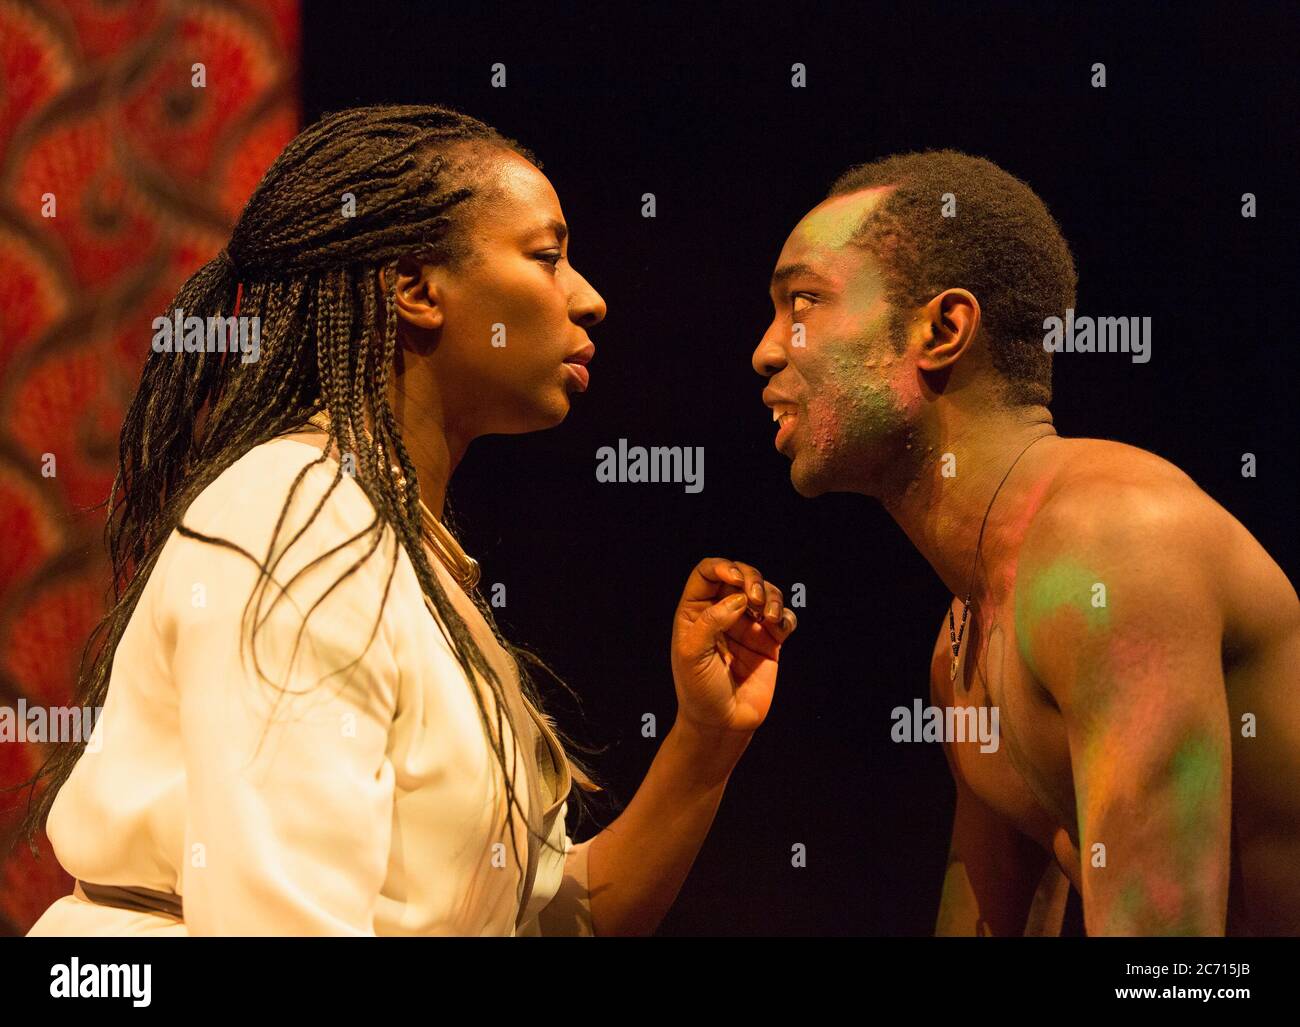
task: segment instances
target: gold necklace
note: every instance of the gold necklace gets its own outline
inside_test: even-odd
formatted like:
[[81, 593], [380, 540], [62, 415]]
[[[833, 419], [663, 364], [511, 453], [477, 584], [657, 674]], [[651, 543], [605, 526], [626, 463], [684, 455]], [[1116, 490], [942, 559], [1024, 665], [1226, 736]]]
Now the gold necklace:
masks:
[[[422, 538], [437, 555], [448, 571], [467, 593], [479, 583], [481, 572], [478, 561], [468, 556], [448, 529], [437, 520], [421, 498], [419, 502], [422, 525]], [[326, 410], [320, 410], [308, 419], [308, 423], [330, 433], [330, 419]], [[390, 464], [390, 470], [393, 474], [399, 490], [405, 491], [407, 481], [400, 466]], [[373, 441], [369, 433], [361, 428], [368, 441]]]

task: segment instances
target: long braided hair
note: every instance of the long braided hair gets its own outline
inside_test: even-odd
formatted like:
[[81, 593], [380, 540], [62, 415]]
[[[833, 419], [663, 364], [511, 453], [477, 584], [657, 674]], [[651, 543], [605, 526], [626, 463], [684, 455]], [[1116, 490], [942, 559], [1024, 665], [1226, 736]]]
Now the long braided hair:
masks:
[[[514, 841], [514, 811], [522, 811], [506, 756], [500, 718], [509, 715], [502, 682], [444, 591], [422, 545], [417, 473], [402, 440], [388, 397], [389, 375], [398, 349], [394, 293], [398, 258], [413, 254], [425, 262], [456, 267], [469, 254], [466, 202], [475, 196], [474, 171], [491, 148], [511, 150], [541, 168], [531, 151], [472, 117], [438, 106], [399, 105], [358, 108], [327, 115], [292, 140], [266, 173], [241, 213], [226, 250], [187, 279], [169, 308], [205, 318], [239, 313], [261, 317], [260, 358], [247, 363], [222, 352], [150, 353], [123, 426], [105, 536], [113, 568], [111, 607], [84, 650], [76, 690], [77, 705], [102, 708], [116, 650], [163, 546], [173, 530], [191, 538], [238, 549], [262, 569], [254, 593], [260, 597], [280, 557], [268, 565], [230, 542], [197, 534], [180, 523], [184, 513], [201, 492], [249, 449], [299, 427], [319, 409], [329, 411], [331, 440], [340, 453], [355, 456], [354, 479], [373, 505], [376, 519], [339, 549], [368, 534], [370, 548], [343, 577], [369, 559], [390, 526], [408, 555], [471, 686], [486, 736], [507, 784], [506, 824]], [[84, 741], [59, 743], [27, 785], [50, 780], [34, 804], [31, 796], [17, 835], [32, 841], [84, 749]], [[504, 650], [514, 659], [524, 696], [540, 713], [542, 706], [530, 669], [554, 675], [536, 655], [505, 640], [477, 587], [470, 594]], [[582, 790], [601, 791], [585, 767], [567, 753], [578, 746], [557, 730], [575, 779]], [[272, 536], [268, 562], [297, 488], [312, 466], [326, 461], [329, 448], [297, 475]], [[484, 677], [496, 699], [495, 733], [474, 675]], [[341, 462], [328, 491], [311, 514], [310, 524], [342, 477]], [[389, 468], [399, 466], [408, 484], [401, 488]], [[349, 193], [355, 205], [352, 216], [340, 216]], [[398, 560], [395, 547], [384, 602]], [[576, 790], [577, 807], [585, 814], [587, 800]], [[386, 286], [381, 298], [376, 279], [381, 268]], [[328, 591], [305, 613], [304, 623]]]

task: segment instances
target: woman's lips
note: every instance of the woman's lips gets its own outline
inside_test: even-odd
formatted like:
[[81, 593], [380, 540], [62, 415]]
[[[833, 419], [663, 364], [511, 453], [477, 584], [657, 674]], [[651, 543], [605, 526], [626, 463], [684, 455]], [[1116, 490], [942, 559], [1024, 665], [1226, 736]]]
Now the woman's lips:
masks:
[[565, 361], [564, 366], [570, 373], [579, 391], [585, 391], [589, 384], [590, 377], [588, 369], [583, 364]]

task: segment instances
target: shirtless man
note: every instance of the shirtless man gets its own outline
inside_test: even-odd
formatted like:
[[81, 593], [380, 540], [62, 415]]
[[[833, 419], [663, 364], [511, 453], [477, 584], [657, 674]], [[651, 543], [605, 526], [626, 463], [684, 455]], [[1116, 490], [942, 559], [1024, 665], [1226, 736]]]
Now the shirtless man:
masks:
[[[958, 794], [936, 934], [1058, 934], [1070, 885], [1080, 892], [1088, 935], [1300, 934], [1300, 601], [1285, 575], [1247, 530], [1176, 467], [1151, 453], [1116, 442], [1059, 437], [1049, 412], [1051, 363], [1044, 322], [1074, 306], [1075, 270], [1058, 226], [1030, 188], [986, 161], [947, 151], [898, 157], [849, 170], [788, 236], [771, 281], [775, 315], [752, 357], [753, 367], [769, 381], [762, 398], [781, 420], [775, 447], [791, 460], [791, 483], [804, 497], [849, 490], [878, 498], [956, 597], [942, 621], [929, 667], [932, 705], [998, 708], [1001, 743], [991, 752], [976, 738], [944, 744]], [[1058, 359], [1131, 361], [1126, 353], [1069, 354]]]

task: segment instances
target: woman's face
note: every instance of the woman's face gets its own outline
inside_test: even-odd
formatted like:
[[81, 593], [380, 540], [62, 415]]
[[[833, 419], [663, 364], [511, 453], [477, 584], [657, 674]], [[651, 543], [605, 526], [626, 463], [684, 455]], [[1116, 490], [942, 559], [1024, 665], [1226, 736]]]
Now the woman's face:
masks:
[[455, 267], [425, 265], [418, 274], [398, 275], [397, 306], [409, 352], [413, 349], [430, 373], [419, 390], [440, 409], [443, 428], [465, 443], [480, 435], [521, 433], [555, 426], [568, 414], [571, 393], [586, 389], [586, 363], [595, 351], [586, 331], [605, 317], [605, 301], [568, 261], [568, 234], [558, 198], [548, 179], [527, 160], [508, 150], [493, 150], [481, 172], [494, 184], [477, 186], [480, 194], [458, 213], [469, 218], [465, 241], [471, 253]]

